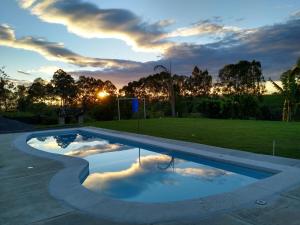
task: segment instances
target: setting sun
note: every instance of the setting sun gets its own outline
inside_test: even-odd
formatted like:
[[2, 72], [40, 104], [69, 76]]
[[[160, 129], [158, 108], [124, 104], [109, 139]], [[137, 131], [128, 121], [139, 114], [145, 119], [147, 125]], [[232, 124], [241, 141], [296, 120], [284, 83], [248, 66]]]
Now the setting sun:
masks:
[[101, 91], [100, 92], [99, 91], [97, 95], [99, 98], [103, 98], [109, 95], [106, 91]]

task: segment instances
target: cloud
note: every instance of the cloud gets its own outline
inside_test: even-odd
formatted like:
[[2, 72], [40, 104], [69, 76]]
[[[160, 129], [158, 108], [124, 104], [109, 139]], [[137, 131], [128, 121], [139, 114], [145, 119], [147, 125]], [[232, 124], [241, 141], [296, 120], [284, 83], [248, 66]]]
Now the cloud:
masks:
[[[175, 22], [172, 20], [163, 20], [152, 24], [145, 22], [139, 17], [128, 10], [118, 9], [102, 9], [95, 5], [79, 0], [64, 1], [60, 0], [19, 0], [20, 5], [44, 21], [65, 25], [69, 31], [83, 37], [94, 37], [101, 38], [110, 37], [124, 40], [135, 48], [145, 50], [161, 50], [163, 54], [161, 60], [141, 63], [123, 60], [103, 59], [98, 59], [80, 56], [63, 47], [63, 45], [29, 37], [16, 40], [13, 30], [7, 26], [0, 27], [0, 44], [4, 45], [2, 40], [11, 40], [8, 45], [12, 47], [36, 51], [49, 59], [62, 61], [80, 66], [101, 67], [93, 71], [85, 70], [75, 71], [71, 73], [76, 76], [83, 75], [98, 77], [112, 81], [119, 87], [128, 83], [128, 82], [153, 73], [153, 67], [157, 64], [167, 65], [172, 60], [173, 70], [178, 74], [190, 75], [192, 68], [196, 65], [203, 69], [208, 69], [216, 78], [218, 71], [226, 64], [235, 63], [241, 60], [257, 60], [261, 61], [265, 78], [271, 77], [276, 80], [283, 71], [291, 67], [300, 55], [300, 12], [293, 13], [287, 21], [267, 26], [244, 30], [234, 27], [223, 25], [220, 16], [209, 20], [200, 21], [187, 27], [182, 27], [168, 33], [163, 29]], [[201, 36], [204, 35], [216, 36], [215, 42], [207, 44], [191, 43], [175, 43], [169, 42], [167, 38], [180, 37]]]
[[235, 63], [241, 60], [258, 60], [262, 63], [263, 71], [265, 78], [272, 78], [277, 81], [281, 73], [291, 67], [300, 56], [300, 47], [299, 43], [300, 37], [300, 17], [294, 17], [285, 22], [259, 28], [232, 33], [223, 38], [222, 40], [214, 43], [204, 45], [183, 43], [168, 49], [161, 60], [156, 61], [146, 62], [137, 67], [133, 68], [120, 69], [103, 71], [74, 71], [72, 74], [93, 76], [97, 77], [110, 79], [114, 81], [118, 87], [125, 85], [130, 81], [135, 80], [141, 77], [154, 73], [153, 67], [158, 64], [168, 65], [171, 60], [173, 71], [178, 74], [190, 75], [193, 68], [196, 65], [203, 69], [208, 69], [216, 78], [219, 70], [226, 64]]
[[72, 137], [68, 136], [64, 136], [60, 137], [60, 136], [41, 138], [34, 138], [29, 140], [28, 144], [33, 147], [37, 149], [53, 152], [59, 152], [59, 154], [63, 154], [71, 156], [81, 157], [83, 158], [91, 155], [104, 153], [109, 152], [125, 150], [131, 149], [132, 147], [127, 146], [115, 143], [109, 143], [108, 141], [93, 137], [86, 139], [83, 136], [74, 134]]
[[125, 85], [130, 81], [135, 80], [144, 76], [148, 75], [153, 74], [154, 70], [153, 71], [154, 66], [159, 62], [155, 62], [153, 61], [151, 62], [143, 63], [138, 66], [134, 68], [121, 69], [101, 70], [93, 70], [95, 71], [87, 70], [81, 70], [69, 71], [70, 74], [75, 77], [83, 76], [87, 76], [97, 78], [99, 78], [104, 81], [105, 80], [109, 80], [115, 84], [118, 88], [122, 88]]
[[176, 66], [184, 71], [186, 67], [191, 69], [193, 65], [198, 65], [203, 68], [207, 68], [216, 74], [225, 64], [234, 63], [240, 60], [253, 60], [253, 59], [261, 61], [265, 74], [274, 78], [278, 78], [281, 72], [289, 68], [295, 63], [297, 58], [300, 57], [300, 47], [299, 43], [300, 37], [300, 17], [288, 20], [284, 23], [275, 24], [271, 26], [267, 26], [259, 28], [234, 33], [215, 43], [205, 45], [189, 44], [182, 44], [169, 49], [164, 56], [164, 57], [176, 62]]
[[175, 23], [176, 21], [172, 19], [163, 19], [165, 20], [161, 20], [156, 23], [156, 26], [161, 27], [166, 27], [171, 25]]
[[15, 36], [14, 31], [11, 27], [6, 24], [2, 24], [1, 26], [0, 24], [0, 40], [15, 40]]
[[31, 75], [31, 73], [20, 70], [17, 70], [17, 72], [25, 75]]
[[165, 35], [166, 38], [178, 37], [182, 37], [206, 35], [213, 34], [218, 36], [219, 35], [223, 35], [227, 33], [230, 33], [240, 31], [241, 29], [237, 27], [227, 26], [221, 25], [217, 23], [213, 23], [208, 20], [204, 20], [206, 21], [201, 21], [192, 25], [193, 26], [179, 28]]
[[78, 0], [70, 0], [66, 1], [62, 0], [20, 0], [19, 3], [22, 8], [30, 10], [32, 14], [37, 16], [42, 20], [51, 23], [55, 23], [65, 25], [69, 31], [85, 38], [114, 38], [123, 40], [137, 50], [152, 51], [163, 51], [173, 45], [172, 43], [161, 40], [161, 36], [164, 34], [163, 27], [169, 25], [174, 21], [168, 20], [163, 20], [153, 24], [142, 21], [140, 17], [128, 10], [120, 9], [102, 9], [94, 4]]
[[291, 16], [293, 18], [299, 18], [300, 16], [300, 11], [298, 11], [294, 12]]
[[130, 149], [131, 147], [124, 146], [117, 144], [108, 144], [104, 145], [102, 144], [90, 146], [89, 144], [85, 145], [80, 147], [80, 148], [72, 150], [72, 151], [65, 153], [65, 155], [74, 156], [83, 158], [89, 156], [97, 154], [105, 153], [117, 151], [126, 150]]
[[206, 182], [210, 182], [218, 178], [232, 175], [232, 173], [220, 169], [200, 168], [193, 168], [191, 167], [181, 168], [178, 165], [185, 161], [178, 160], [177, 158], [175, 162], [176, 164], [174, 170], [169, 169], [165, 165], [169, 165], [172, 158], [166, 155], [148, 155], [146, 156], [142, 156], [133, 163], [126, 169], [118, 171], [97, 173], [99, 172], [90, 174], [86, 179], [83, 184], [87, 188], [100, 193], [113, 197], [124, 198], [133, 197], [138, 195], [150, 187], [154, 183], [162, 183], [171, 186], [176, 186], [180, 181], [173, 179], [170, 175], [174, 173], [181, 176], [190, 177], [194, 179], [200, 179]]
[[[167, 170], [158, 170], [160, 169], [156, 166], [161, 163], [167, 163], [170, 161], [171, 157], [164, 155], [150, 155], [146, 156], [142, 156], [139, 160], [131, 164], [129, 168], [123, 170], [111, 172], [95, 173], [90, 174], [86, 179], [83, 184], [87, 188], [97, 192], [103, 193], [109, 196], [122, 198], [127, 197], [132, 197], [137, 195], [147, 189], [149, 185], [153, 182], [162, 182], [168, 178], [167, 176], [169, 171]], [[140, 185], [135, 185], [137, 183]]]
[[161, 20], [155, 23], [149, 23], [145, 22], [131, 11], [123, 9], [103, 9], [94, 4], [78, 0], [70, 0], [66, 1], [60, 0], [18, 0], [21, 7], [28, 10], [34, 15], [38, 17], [45, 22], [61, 24], [67, 27], [68, 31], [85, 38], [112, 38], [121, 39], [131, 46], [136, 50], [160, 52], [165, 52], [177, 43], [169, 41], [169, 38], [211, 34], [220, 35], [235, 31], [239, 28], [219, 25], [222, 20], [218, 15], [208, 20], [204, 20], [194, 24], [192, 26], [179, 28], [171, 32], [166, 32], [164, 28], [175, 23], [172, 19]]
[[[33, 73], [36, 74], [40, 74], [40, 73], [42, 74], [53, 75], [55, 71], [58, 71], [56, 70], [60, 69], [60, 67], [54, 66], [41, 66], [41, 67], [34, 69], [32, 69], [25, 72], [27, 72], [31, 74]], [[64, 71], [68, 71], [69, 70], [64, 68]]]
[[29, 36], [22, 38], [16, 39], [14, 31], [11, 27], [5, 24], [0, 25], [0, 46], [5, 46], [14, 48], [27, 50], [37, 52], [48, 60], [57, 61], [68, 63], [82, 67], [95, 67], [103, 69], [111, 69], [135, 67], [140, 63], [126, 60], [110, 59], [104, 59], [87, 57], [79, 55], [64, 47], [65, 46], [61, 43], [50, 42], [46, 40], [41, 38], [37, 38]]

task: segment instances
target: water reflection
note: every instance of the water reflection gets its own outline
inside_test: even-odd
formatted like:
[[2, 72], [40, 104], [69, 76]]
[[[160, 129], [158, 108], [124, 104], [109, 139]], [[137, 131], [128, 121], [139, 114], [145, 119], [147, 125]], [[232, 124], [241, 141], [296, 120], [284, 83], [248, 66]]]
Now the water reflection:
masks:
[[81, 157], [82, 158], [86, 157], [90, 155], [98, 154], [108, 152], [125, 150], [130, 147], [120, 144], [116, 143], [110, 143], [106, 140], [97, 137], [78, 134], [68, 134], [66, 135], [53, 136], [45, 137], [39, 137], [30, 139], [27, 143], [34, 148], [39, 149], [50, 152], [54, 152], [71, 156]]
[[64, 135], [54, 136], [54, 138], [56, 141], [57, 145], [64, 149], [68, 147], [69, 145], [75, 141], [78, 135], [76, 134], [67, 134], [69, 135]]
[[40, 142], [44, 142], [47, 138], [48, 137], [37, 137], [36, 139], [40, 141]]
[[240, 171], [246, 174], [250, 173], [243, 168], [232, 168], [232, 165], [222, 164], [181, 154], [169, 152], [163, 152], [159, 149], [148, 150], [110, 141], [110, 140], [84, 133], [72, 133], [70, 134], [31, 138], [27, 143], [34, 148], [49, 152], [84, 158], [89, 161], [89, 168], [91, 173], [86, 179], [83, 184], [87, 188], [99, 193], [99, 194], [130, 201], [149, 202], [165, 202], [196, 198], [233, 190], [238, 187], [254, 182], [256, 178], [246, 176], [234, 171]]
[[226, 175], [228, 175], [232, 174], [232, 173], [222, 170], [216, 169], [212, 169], [204, 168], [206, 169], [200, 168], [175, 168], [174, 171], [179, 174], [183, 176], [189, 176], [198, 179], [204, 179], [208, 181], [213, 181], [214, 179], [214, 178]]
[[83, 146], [77, 149], [75, 149], [69, 152], [65, 153], [65, 155], [74, 156], [83, 158], [88, 156], [97, 154], [111, 152], [116, 151], [127, 150], [129, 147], [116, 144], [108, 144], [102, 145], [104, 144], [100, 144], [98, 145], [91, 146], [87, 145]]
[[[184, 162], [183, 160], [175, 161], [175, 158], [167, 155], [154, 155], [140, 156], [140, 153], [138, 159], [127, 169], [119, 171], [96, 173], [90, 174], [83, 184], [86, 187], [92, 190], [112, 197], [121, 198], [132, 198], [139, 195], [144, 191], [156, 184], [160, 184], [172, 186], [178, 185], [178, 180], [175, 176], [189, 176], [193, 178], [201, 179], [211, 181], [215, 178], [220, 176], [229, 175], [230, 173], [219, 169], [199, 168], [173, 168], [178, 164]], [[171, 169], [169, 165], [173, 165]]]
[[[157, 165], [157, 169], [158, 168], [162, 170], [165, 170], [171, 167], [172, 166], [174, 170], [174, 165], [175, 159], [173, 155], [170, 156], [170, 161], [168, 162], [159, 163], [158, 161]], [[142, 168], [141, 153], [141, 148], [138, 148], [138, 156], [139, 164]]]

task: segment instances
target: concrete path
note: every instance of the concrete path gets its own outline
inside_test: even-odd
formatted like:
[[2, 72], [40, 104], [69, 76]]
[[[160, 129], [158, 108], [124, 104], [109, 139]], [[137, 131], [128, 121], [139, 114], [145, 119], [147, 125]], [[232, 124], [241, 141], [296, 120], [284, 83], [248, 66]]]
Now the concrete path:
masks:
[[0, 117], [0, 135], [1, 133], [16, 132], [25, 131], [33, 129], [33, 125], [28, 124], [24, 123], [18, 121], [5, 118], [1, 116]]
[[[56, 172], [62, 168], [62, 165], [54, 161], [44, 159], [30, 156], [14, 149], [11, 147], [11, 143], [17, 134], [2, 134], [0, 137], [0, 176], [1, 180], [0, 191], [0, 224], [3, 225], [51, 225], [57, 224], [68, 225], [92, 225], [101, 224], [105, 225], [116, 224], [111, 222], [103, 220], [97, 220], [73, 209], [54, 199], [48, 194], [48, 184], [51, 178]], [[28, 169], [28, 167], [33, 167], [32, 169]]]
[[[0, 225], [7, 225], [97, 225], [105, 225], [116, 224], [110, 221], [97, 219], [71, 208], [63, 203], [56, 200], [51, 197], [48, 192], [48, 184], [51, 178], [62, 166], [58, 162], [26, 155], [12, 148], [11, 144], [13, 140], [18, 134], [2, 134], [0, 137], [0, 174], [1, 181], [0, 190]], [[220, 213], [211, 218], [206, 218], [196, 223], [191, 223], [188, 221], [172, 221], [168, 223], [157, 223], [161, 225], [190, 224], [221, 225], [300, 225], [300, 187], [296, 187], [292, 190], [282, 194], [276, 199], [264, 206], [257, 206], [250, 208], [237, 209], [233, 211]]]

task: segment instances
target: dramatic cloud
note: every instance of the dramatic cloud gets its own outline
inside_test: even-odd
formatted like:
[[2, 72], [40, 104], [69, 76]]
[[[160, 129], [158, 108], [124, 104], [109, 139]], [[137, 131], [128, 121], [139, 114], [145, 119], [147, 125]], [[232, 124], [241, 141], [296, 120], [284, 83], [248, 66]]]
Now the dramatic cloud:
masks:
[[102, 9], [94, 4], [78, 0], [70, 0], [66, 1], [62, 0], [19, 0], [21, 7], [29, 10], [32, 14], [37, 16], [44, 21], [51, 23], [55, 23], [65, 25], [69, 31], [83, 37], [90, 38], [114, 38], [123, 40], [136, 49], [151, 51], [163, 51], [173, 44], [162, 40], [160, 36], [164, 35], [162, 28], [174, 22], [170, 20], [166, 20], [160, 21], [154, 24], [150, 24], [142, 21], [137, 15], [128, 10], [120, 9]]
[[0, 46], [5, 46], [14, 48], [27, 50], [36, 52], [40, 54], [49, 60], [59, 61], [72, 64], [83, 67], [95, 67], [103, 69], [114, 68], [114, 69], [121, 68], [130, 68], [135, 67], [139, 65], [139, 63], [131, 61], [124, 60], [108, 59], [103, 59], [87, 57], [79, 55], [65, 48], [63, 44], [61, 43], [50, 42], [44, 39], [31, 37], [30, 36], [19, 39], [16, 39], [13, 29], [7, 25], [0, 25]]
[[176, 62], [176, 66], [178, 66], [179, 70], [185, 71], [188, 68], [192, 68], [193, 65], [199, 65], [203, 68], [209, 68], [214, 74], [225, 64], [234, 63], [240, 60], [257, 60], [261, 61], [266, 77], [270, 76], [274, 78], [278, 78], [281, 72], [292, 66], [300, 55], [300, 47], [299, 43], [300, 37], [300, 17], [294, 18], [284, 23], [258, 28], [254, 30], [250, 30], [234, 33], [221, 41], [216, 43], [204, 45], [187, 44], [183, 44], [172, 48], [166, 53], [164, 57]]
[[133, 69], [123, 69], [104, 71], [89, 71], [74, 72], [75, 75], [84, 74], [97, 77], [105, 78], [114, 80], [119, 87], [128, 83], [128, 82], [153, 73], [153, 67], [158, 64], [168, 65], [171, 60], [173, 71], [180, 74], [190, 75], [193, 68], [196, 65], [203, 69], [208, 69], [216, 78], [218, 71], [226, 64], [238, 62], [240, 60], [259, 60], [262, 64], [263, 68], [263, 72], [266, 78], [272, 77], [274, 80], [278, 79], [281, 73], [292, 66], [300, 56], [300, 18], [295, 16], [284, 23], [276, 24], [255, 29], [231, 33], [219, 42], [204, 45], [184, 43], [171, 48], [166, 52], [161, 60], [154, 62], [148, 62], [144, 63], [140, 66]]
[[[28, 10], [42, 20], [51, 23], [56, 23], [66, 26], [69, 31], [82, 37], [91, 38], [112, 38], [121, 39], [125, 41], [136, 49], [145, 50], [163, 51], [162, 60], [141, 63], [123, 60], [89, 58], [77, 54], [65, 48], [62, 44], [50, 42], [44, 40], [31, 37], [16, 39], [13, 30], [9, 27], [4, 25], [0, 26], [0, 45], [29, 50], [37, 52], [50, 60], [57, 60], [84, 67], [100, 67], [100, 70], [88, 71], [73, 71], [72, 74], [77, 76], [84, 75], [99, 77], [104, 80], [108, 79], [112, 81], [119, 87], [128, 83], [128, 82], [153, 73], [153, 67], [157, 64], [167, 65], [171, 60], [174, 70], [178, 74], [184, 74], [189, 75], [196, 64], [203, 69], [207, 69], [217, 78], [218, 70], [226, 64], [235, 63], [241, 60], [259, 60], [262, 64], [265, 77], [271, 77], [276, 80], [282, 72], [292, 66], [300, 55], [300, 13], [296, 12], [291, 15], [289, 20], [277, 24], [245, 30], [236, 27], [224, 25], [220, 16], [213, 19], [201, 21], [190, 26], [178, 28], [173, 31], [167, 32], [164, 27], [174, 24], [174, 20], [163, 20], [152, 24], [145, 22], [139, 17], [130, 11], [122, 9], [103, 9], [84, 0], [19, 0], [21, 7]], [[214, 42], [209, 44], [189, 43], [175, 43], [168, 40], [171, 38], [209, 35]]]

